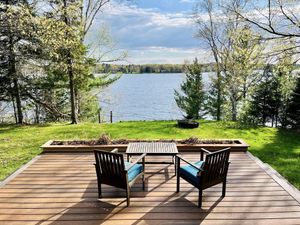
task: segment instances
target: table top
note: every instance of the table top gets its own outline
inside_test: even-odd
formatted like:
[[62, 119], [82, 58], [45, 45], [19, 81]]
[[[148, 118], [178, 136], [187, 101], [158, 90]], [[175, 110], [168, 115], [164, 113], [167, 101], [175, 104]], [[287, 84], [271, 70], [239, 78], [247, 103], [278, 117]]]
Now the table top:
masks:
[[131, 142], [133, 143], [129, 143], [127, 148], [126, 151], [127, 154], [141, 154], [145, 153], [150, 154], [178, 154], [178, 150], [176, 144], [171, 142]]

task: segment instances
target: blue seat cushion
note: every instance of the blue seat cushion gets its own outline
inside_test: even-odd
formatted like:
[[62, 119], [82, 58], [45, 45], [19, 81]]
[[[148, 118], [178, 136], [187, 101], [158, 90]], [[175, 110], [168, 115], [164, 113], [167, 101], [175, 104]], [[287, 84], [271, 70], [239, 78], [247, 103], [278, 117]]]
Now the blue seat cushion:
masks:
[[[193, 183], [198, 184], [200, 180], [200, 177], [197, 176], [197, 173], [200, 171], [190, 165], [184, 165], [186, 166], [181, 166], [179, 170], [181, 175], [186, 178], [192, 181]], [[201, 168], [205, 167], [204, 166], [204, 161], [196, 161], [198, 162], [193, 163], [196, 167]]]
[[[138, 175], [142, 172], [143, 168], [141, 164], [135, 164], [132, 168], [131, 167], [127, 173], [129, 182], [131, 181]], [[131, 164], [130, 162], [125, 162], [125, 169], [127, 169]]]

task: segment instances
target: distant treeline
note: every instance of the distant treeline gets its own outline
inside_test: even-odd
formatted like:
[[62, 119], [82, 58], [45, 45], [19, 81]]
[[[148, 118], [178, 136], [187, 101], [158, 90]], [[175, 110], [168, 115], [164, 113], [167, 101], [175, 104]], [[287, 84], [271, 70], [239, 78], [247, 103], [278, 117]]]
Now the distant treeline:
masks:
[[[128, 65], [103, 64], [97, 64], [95, 70], [96, 73], [183, 73], [185, 70], [185, 64], [150, 64], [136, 65], [132, 64]], [[209, 72], [213, 71], [214, 64], [203, 64], [202, 71], [205, 72]]]

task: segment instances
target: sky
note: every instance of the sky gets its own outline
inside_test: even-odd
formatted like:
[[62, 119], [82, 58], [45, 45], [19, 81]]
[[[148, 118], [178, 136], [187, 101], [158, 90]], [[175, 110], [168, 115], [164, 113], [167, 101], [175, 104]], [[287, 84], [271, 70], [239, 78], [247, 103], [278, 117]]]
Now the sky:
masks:
[[[97, 18], [89, 38], [91, 40], [95, 40], [99, 39], [99, 28], [104, 27], [110, 34], [114, 42], [113, 48], [117, 51], [110, 53], [110, 57], [114, 57], [122, 52], [126, 52], [127, 56], [125, 61], [118, 63], [127, 64], [137, 64], [156, 63], [160, 64], [167, 63], [183, 63], [187, 60], [190, 61], [197, 57], [203, 62], [208, 62], [208, 54], [206, 50], [201, 48], [200, 41], [195, 38], [196, 28], [193, 22], [192, 15], [196, 0], [136, 0], [118, 1], [114, 0], [109, 6], [106, 6], [102, 13]], [[95, 54], [98, 54], [96, 49]], [[102, 52], [106, 50], [102, 49]]]
[[[87, 43], [97, 43], [97, 45], [91, 47], [93, 56], [98, 56], [105, 52], [109, 53], [100, 61], [114, 59], [121, 55], [126, 54], [127, 56], [125, 61], [112, 62], [119, 64], [162, 64], [166, 63], [181, 64], [187, 61], [191, 62], [196, 56], [200, 63], [213, 62], [212, 57], [209, 50], [205, 44], [195, 37], [197, 28], [193, 20], [193, 10], [197, 3], [201, 3], [201, 0], [111, 0], [110, 4], [105, 6], [101, 13], [99, 13], [87, 38]], [[249, 7], [248, 16], [255, 18], [261, 22], [265, 20], [265, 14], [268, 14], [264, 4], [268, 1], [256, 0], [251, 0]], [[292, 2], [289, 10], [293, 13], [300, 14], [300, 5], [299, 0]], [[105, 36], [103, 30], [110, 34], [113, 41]], [[276, 24], [281, 24], [280, 17], [274, 18]], [[251, 10], [261, 7], [261, 11]], [[257, 27], [253, 27], [258, 32], [262, 32]], [[204, 18], [207, 15], [203, 14]]]

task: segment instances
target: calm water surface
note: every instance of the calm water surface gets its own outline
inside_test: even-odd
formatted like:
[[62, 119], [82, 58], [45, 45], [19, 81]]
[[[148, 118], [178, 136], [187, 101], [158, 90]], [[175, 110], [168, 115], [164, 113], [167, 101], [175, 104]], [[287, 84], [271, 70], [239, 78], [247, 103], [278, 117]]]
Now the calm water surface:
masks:
[[[98, 96], [103, 111], [102, 116], [105, 121], [108, 121], [109, 115], [109, 111], [113, 111], [113, 121], [149, 120], [173, 120], [182, 118], [182, 113], [179, 108], [178, 108], [174, 99], [174, 89], [179, 89], [181, 84], [185, 78], [185, 74], [124, 74], [120, 79], [110, 86], [102, 91]], [[207, 72], [203, 77], [207, 87], [207, 82], [209, 74]]]

